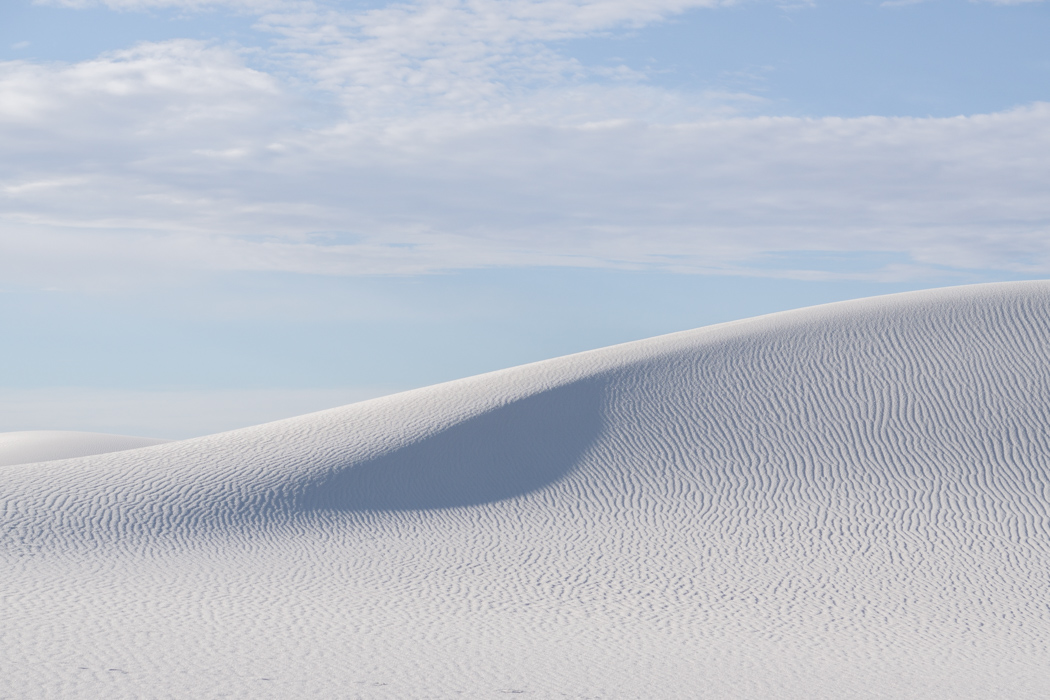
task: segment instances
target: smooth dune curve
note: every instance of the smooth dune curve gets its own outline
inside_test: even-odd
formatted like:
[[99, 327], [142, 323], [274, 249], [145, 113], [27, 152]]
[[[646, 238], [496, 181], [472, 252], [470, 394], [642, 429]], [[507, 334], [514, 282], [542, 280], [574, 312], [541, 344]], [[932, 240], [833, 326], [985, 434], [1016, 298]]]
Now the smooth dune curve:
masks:
[[480, 698], [519, 694], [535, 697], [624, 698], [1044, 698], [1050, 691], [1050, 282], [1028, 282], [954, 288], [840, 303], [730, 323], [551, 360], [224, 434], [118, 453], [0, 468], [3, 535], [0, 697]]
[[0, 433], [0, 466], [57, 460], [130, 450], [169, 442], [168, 440], [142, 437], [77, 431], [34, 430]]

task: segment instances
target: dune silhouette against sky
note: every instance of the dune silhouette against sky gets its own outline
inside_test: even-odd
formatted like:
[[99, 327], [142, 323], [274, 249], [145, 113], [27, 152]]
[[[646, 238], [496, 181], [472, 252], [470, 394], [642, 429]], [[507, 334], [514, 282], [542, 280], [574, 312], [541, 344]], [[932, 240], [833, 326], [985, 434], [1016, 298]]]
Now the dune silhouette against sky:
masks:
[[527, 696], [589, 698], [1037, 698], [1050, 694], [1050, 433], [1050, 282], [961, 287], [832, 304], [714, 326], [545, 361], [227, 433], [79, 458], [4, 466], [0, 471], [3, 523], [2, 698], [321, 697], [399, 698]]

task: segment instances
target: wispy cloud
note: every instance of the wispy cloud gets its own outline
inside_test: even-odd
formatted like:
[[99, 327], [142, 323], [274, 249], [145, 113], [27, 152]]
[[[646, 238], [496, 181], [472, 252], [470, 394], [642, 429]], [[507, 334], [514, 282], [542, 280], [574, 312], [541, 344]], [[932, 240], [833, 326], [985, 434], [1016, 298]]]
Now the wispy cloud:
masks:
[[[993, 114], [951, 118], [804, 119], [750, 116], [752, 96], [697, 94], [658, 88], [627, 68], [595, 71], [555, 51], [550, 41], [659, 20], [704, 2], [446, 1], [355, 11], [314, 3], [240, 5], [261, 14], [258, 27], [277, 38], [271, 49], [228, 47], [186, 40], [144, 44], [77, 64], [0, 63], [0, 197], [4, 276], [34, 284], [81, 279], [138, 279], [184, 269], [282, 270], [318, 274], [414, 273], [498, 265], [616, 266], [775, 274], [760, 262], [767, 251], [881, 251], [913, 262], [862, 274], [901, 277], [932, 266], [983, 267], [1034, 273], [1050, 271], [1050, 204], [1044, 194], [1050, 174], [1050, 104]], [[318, 231], [345, 231], [346, 238], [318, 239]], [[150, 2], [113, 2], [110, 7], [147, 7]]]
[[218, 8], [232, 8], [250, 13], [266, 12], [278, 9], [312, 7], [316, 4], [310, 0], [33, 0], [33, 4], [74, 9], [99, 8], [99, 7], [122, 11], [139, 11], [163, 8], [177, 8], [192, 11], [206, 11]]

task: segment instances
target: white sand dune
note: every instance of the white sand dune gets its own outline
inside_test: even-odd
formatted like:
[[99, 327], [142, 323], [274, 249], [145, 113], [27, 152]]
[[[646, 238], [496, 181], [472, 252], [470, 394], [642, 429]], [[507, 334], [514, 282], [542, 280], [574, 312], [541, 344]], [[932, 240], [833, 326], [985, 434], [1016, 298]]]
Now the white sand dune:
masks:
[[0, 466], [57, 460], [116, 452], [165, 443], [169, 440], [109, 434], [74, 431], [37, 430], [0, 433]]
[[224, 434], [123, 452], [0, 468], [4, 540], [0, 565], [0, 695], [4, 698], [485, 698], [513, 694], [552, 698], [1047, 698], [1050, 686], [1050, 282], [965, 287], [835, 304], [711, 327], [547, 361]]

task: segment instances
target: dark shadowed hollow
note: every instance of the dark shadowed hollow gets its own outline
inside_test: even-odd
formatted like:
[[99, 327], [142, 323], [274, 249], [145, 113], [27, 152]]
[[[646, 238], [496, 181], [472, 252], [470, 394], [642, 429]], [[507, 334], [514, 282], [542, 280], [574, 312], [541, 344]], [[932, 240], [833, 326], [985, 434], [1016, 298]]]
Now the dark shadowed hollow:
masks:
[[371, 511], [396, 511], [447, 508], [483, 504], [519, 496], [547, 486], [571, 472], [601, 429], [602, 382], [592, 380], [578, 382], [523, 398], [457, 424], [437, 434], [370, 461], [347, 465], [305, 491], [302, 504], [306, 510]]

